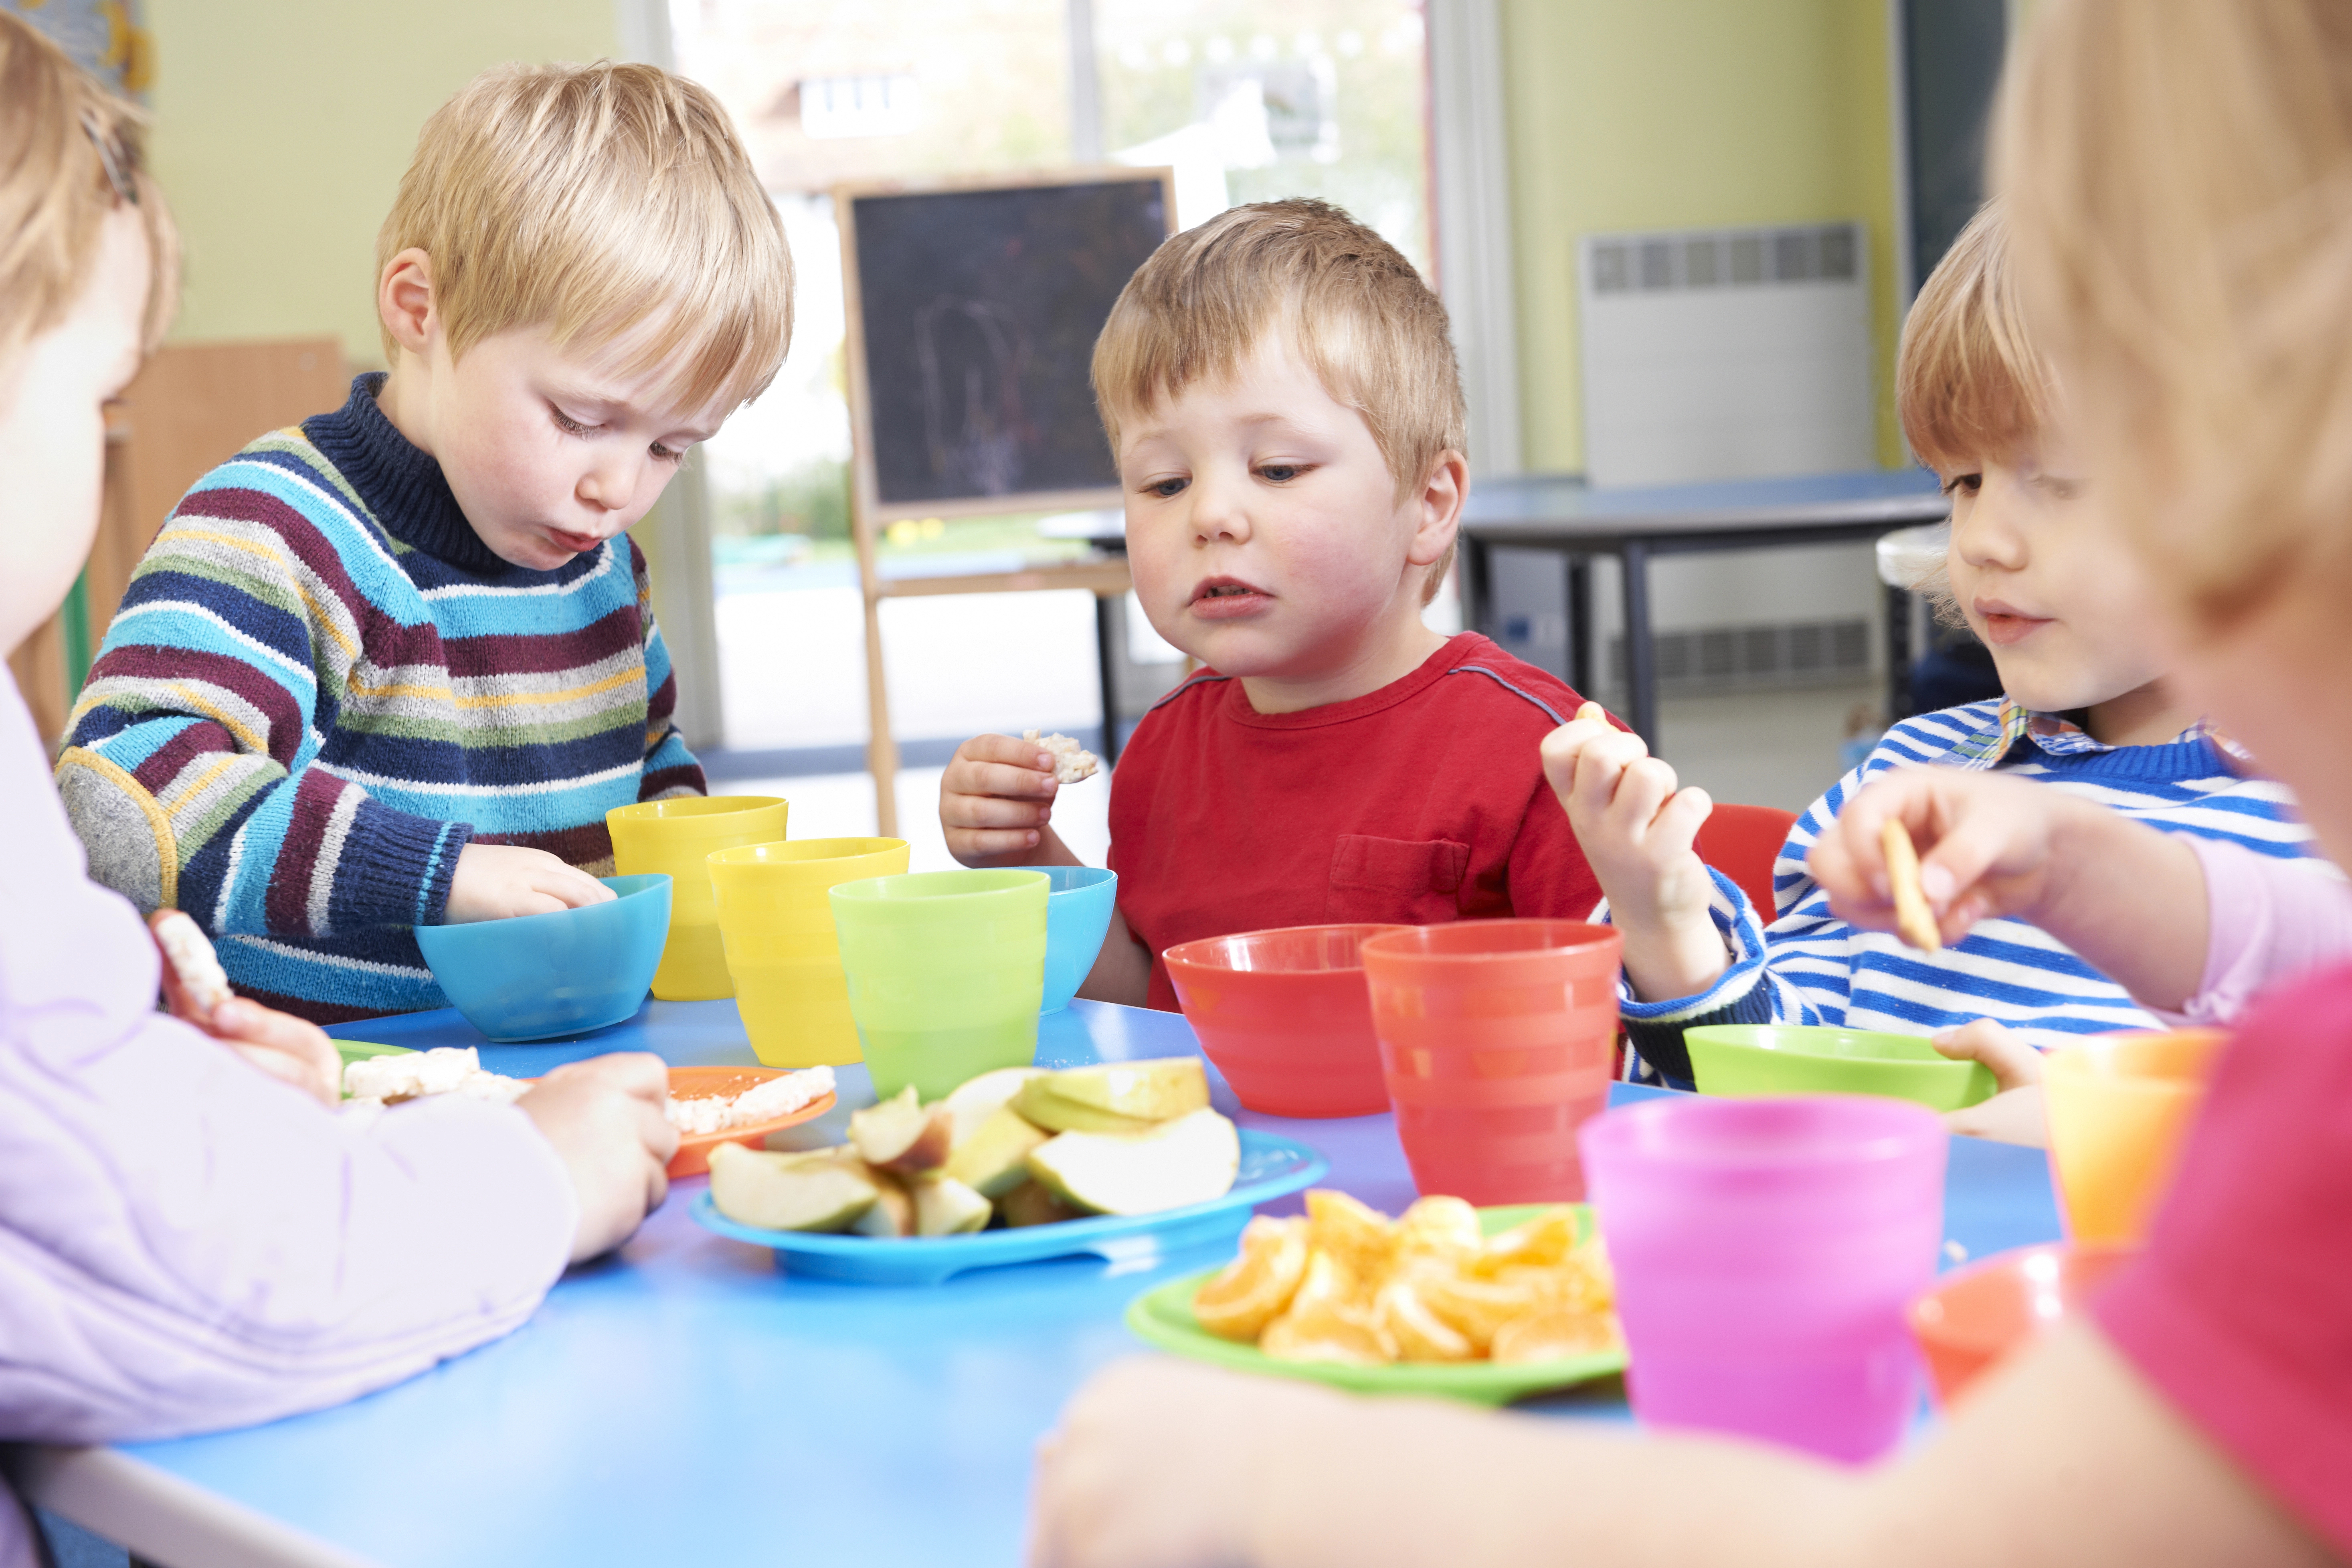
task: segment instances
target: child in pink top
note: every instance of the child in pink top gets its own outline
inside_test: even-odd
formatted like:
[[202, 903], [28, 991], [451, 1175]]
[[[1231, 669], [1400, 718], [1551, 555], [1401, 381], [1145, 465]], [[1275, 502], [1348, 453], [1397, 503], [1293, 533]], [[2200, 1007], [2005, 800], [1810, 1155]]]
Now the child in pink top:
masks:
[[[0, 684], [0, 1441], [103, 1442], [241, 1425], [339, 1402], [419, 1371], [520, 1325], [568, 1263], [615, 1246], [663, 1196], [662, 1168], [676, 1143], [660, 1110], [667, 1085], [657, 1058], [618, 1056], [559, 1071], [515, 1108], [448, 1099], [402, 1107], [366, 1121], [331, 1110], [332, 1047], [314, 1026], [235, 998], [196, 1027], [155, 1012], [159, 955], [130, 903], [89, 882], [26, 707], [10, 679]], [[169, 311], [174, 249], [160, 195], [142, 171], [137, 121], [29, 27], [0, 13], [0, 646], [15, 647], [53, 613], [87, 553], [99, 515], [104, 403], [121, 392]], [[17, 1501], [0, 1488], [0, 1568], [31, 1568], [37, 1552]]]
[[[1042, 1568], [1139, 1568], [1148, 1564], [1792, 1564], [1967, 1563], [2300, 1568], [2352, 1555], [2352, 965], [2297, 984], [2246, 1015], [2225, 1053], [2146, 1253], [2116, 1278], [2090, 1313], [2023, 1349], [1974, 1387], [1936, 1435], [1874, 1469], [1837, 1469], [1759, 1445], [1670, 1435], [1640, 1437], [1419, 1402], [1357, 1400], [1310, 1385], [1150, 1361], [1114, 1367], [1080, 1392], [1041, 1449], [1031, 1562]], [[2011, 68], [1994, 151], [2032, 305], [2047, 321], [2062, 383], [2086, 417], [2093, 486], [2147, 565], [2186, 698], [2294, 790], [2332, 858], [2352, 854], [2352, 683], [2344, 679], [2352, 571], [2352, 18], [2338, 0], [2042, 0]], [[2244, 981], [2229, 921], [2240, 869], [2175, 857], [2163, 887], [2077, 866], [2047, 899], [2117, 897], [2213, 909], [2211, 930], [2178, 921], [2133, 986], [2169, 987], [2177, 1005]], [[1955, 854], [1937, 898], [1947, 923], [2009, 899], [1999, 858], [1964, 868]], [[1892, 803], [1931, 856], [1960, 822], [1887, 783], [1849, 805]], [[1841, 914], [1866, 915], [1884, 869], [1865, 845], [1814, 875], [1843, 879]]]

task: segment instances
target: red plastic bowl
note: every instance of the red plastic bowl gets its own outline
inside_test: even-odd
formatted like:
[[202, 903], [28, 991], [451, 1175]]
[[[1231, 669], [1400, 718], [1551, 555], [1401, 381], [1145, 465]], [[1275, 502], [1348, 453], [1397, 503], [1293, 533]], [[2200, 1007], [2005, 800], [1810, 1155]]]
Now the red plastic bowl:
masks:
[[1948, 1407], [1985, 1371], [2032, 1340], [2055, 1330], [2067, 1317], [2081, 1310], [2121, 1266], [2136, 1255], [2137, 1248], [2051, 1244], [2002, 1252], [1946, 1276], [1936, 1289], [1914, 1302], [1909, 1310], [1910, 1327], [1924, 1353], [1939, 1402]]
[[1177, 944], [1162, 954], [1183, 1012], [1208, 1055], [1245, 1108], [1266, 1114], [1297, 1118], [1330, 1118], [1383, 1113], [1390, 1107], [1359, 949], [1366, 937], [1411, 927], [1370, 923], [1294, 927], [1242, 933]]

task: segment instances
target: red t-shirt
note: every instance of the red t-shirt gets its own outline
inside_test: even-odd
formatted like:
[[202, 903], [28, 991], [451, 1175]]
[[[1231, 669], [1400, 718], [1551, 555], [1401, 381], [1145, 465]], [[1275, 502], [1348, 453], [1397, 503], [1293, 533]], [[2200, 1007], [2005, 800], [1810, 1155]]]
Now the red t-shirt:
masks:
[[1559, 679], [1513, 658], [1481, 635], [1454, 636], [1412, 673], [1361, 698], [1286, 714], [1257, 713], [1238, 679], [1203, 670], [1153, 706], [1118, 760], [1111, 788], [1109, 866], [1118, 873], [1118, 904], [1134, 936], [1153, 953], [1149, 1005], [1173, 1011], [1178, 1004], [1159, 953], [1180, 942], [1245, 931], [1329, 922], [1391, 921], [1419, 924], [1515, 915], [1586, 918], [1601, 890], [1539, 765], [1540, 739], [1573, 714], [1582, 699]]
[[2352, 1554], [2352, 966], [2285, 991], [2245, 1017], [2224, 1055], [2145, 1255], [2101, 1296], [2094, 1310], [2107, 1335], [2159, 1391], [2267, 1492], [2340, 1553]]

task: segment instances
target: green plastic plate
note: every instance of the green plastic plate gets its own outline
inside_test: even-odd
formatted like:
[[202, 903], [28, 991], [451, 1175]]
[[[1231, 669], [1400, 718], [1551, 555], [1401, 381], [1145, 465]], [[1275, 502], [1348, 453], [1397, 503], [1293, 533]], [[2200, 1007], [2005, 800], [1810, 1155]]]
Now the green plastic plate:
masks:
[[[1235, 1370], [1310, 1380], [1358, 1393], [1437, 1395], [1490, 1406], [1624, 1371], [1627, 1361], [1622, 1350], [1537, 1363], [1395, 1363], [1378, 1367], [1286, 1361], [1267, 1356], [1252, 1344], [1225, 1340], [1202, 1330], [1191, 1308], [1193, 1296], [1220, 1269], [1209, 1269], [1171, 1280], [1134, 1299], [1124, 1318], [1130, 1331], [1160, 1349]], [[1488, 1235], [1506, 1229], [1547, 1205], [1517, 1205], [1481, 1209], [1481, 1225]], [[1589, 1206], [1579, 1205], [1580, 1222], [1588, 1236], [1593, 1223]]]

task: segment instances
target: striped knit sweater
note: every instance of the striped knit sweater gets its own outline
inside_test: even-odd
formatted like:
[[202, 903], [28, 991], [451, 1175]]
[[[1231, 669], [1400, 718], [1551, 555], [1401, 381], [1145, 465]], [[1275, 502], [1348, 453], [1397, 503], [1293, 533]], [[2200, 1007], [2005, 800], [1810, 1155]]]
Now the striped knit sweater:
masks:
[[324, 1023], [446, 1005], [410, 930], [442, 919], [457, 852], [469, 841], [541, 847], [593, 873], [611, 871], [607, 809], [659, 795], [702, 793], [703, 775], [674, 727], [675, 679], [652, 616], [645, 558], [624, 535], [552, 572], [510, 566], [487, 549], [459, 510], [436, 463], [400, 436], [374, 403], [380, 376], [360, 377], [344, 408], [266, 436], [200, 480], [177, 507], [136, 571], [70, 719], [58, 781], [97, 879], [144, 908], [182, 907], [213, 933], [237, 991]]
[[[2161, 1026], [2115, 984], [2042, 930], [2006, 918], [1981, 921], [1961, 942], [1932, 955], [1916, 952], [1891, 934], [1857, 930], [1836, 917], [1805, 864], [1811, 847], [1847, 799], [1870, 780], [1900, 767], [1928, 764], [1993, 769], [2041, 780], [2158, 828], [2223, 840], [2273, 858], [2303, 858], [2312, 838], [2283, 785], [2237, 775], [2210, 731], [2201, 726], [2166, 744], [2106, 747], [2064, 719], [1995, 700], [1908, 719], [1890, 731], [1860, 766], [1813, 804], [1795, 825], [1775, 865], [1776, 917], [1768, 931], [1736, 884], [1718, 871], [1713, 913], [1733, 963], [1716, 985], [1697, 996], [1643, 1004], [1623, 991], [1621, 1008], [1635, 1053], [1628, 1053], [1628, 1076], [1687, 1083], [1691, 1073], [1681, 1031], [1697, 1025], [1769, 1022], [1824, 1025], [1923, 1035], [1982, 1017], [2000, 1021], [2042, 1047], [2079, 1035]], [[2314, 858], [2313, 875], [2337, 875], [2332, 866]]]

